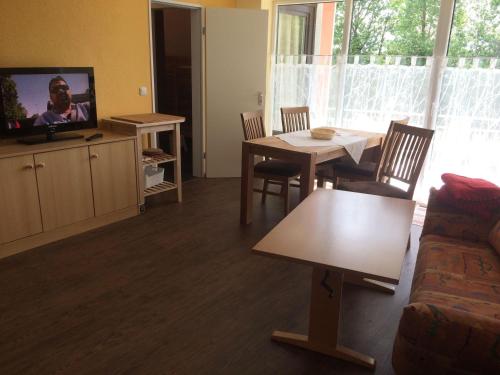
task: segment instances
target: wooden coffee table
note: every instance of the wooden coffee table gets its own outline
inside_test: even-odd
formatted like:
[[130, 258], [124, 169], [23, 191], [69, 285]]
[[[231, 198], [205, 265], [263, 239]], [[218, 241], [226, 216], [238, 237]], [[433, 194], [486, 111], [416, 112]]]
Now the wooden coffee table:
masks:
[[309, 333], [305, 335], [275, 331], [272, 335], [272, 339], [294, 345], [374, 369], [375, 359], [339, 345], [339, 340], [342, 286], [344, 281], [369, 280], [394, 284], [398, 284], [410, 230], [415, 203], [411, 201], [343, 191], [318, 189], [307, 198], [254, 247], [253, 251], [259, 254], [282, 258], [297, 262], [313, 265], [310, 306]]

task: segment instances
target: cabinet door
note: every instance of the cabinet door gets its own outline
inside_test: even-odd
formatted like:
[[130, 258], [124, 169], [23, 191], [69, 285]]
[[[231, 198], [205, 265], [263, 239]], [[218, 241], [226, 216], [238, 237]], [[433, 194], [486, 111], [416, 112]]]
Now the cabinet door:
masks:
[[28, 155], [10, 158], [0, 159], [0, 243], [5, 243], [42, 232], [42, 225], [34, 165], [33, 155]]
[[93, 217], [94, 213], [88, 146], [63, 150], [35, 154], [35, 162], [44, 232], [50, 230]]
[[95, 211], [96, 216], [102, 215], [117, 210], [137, 205], [138, 201], [137, 190], [135, 145], [133, 140], [89, 146], [91, 164]]

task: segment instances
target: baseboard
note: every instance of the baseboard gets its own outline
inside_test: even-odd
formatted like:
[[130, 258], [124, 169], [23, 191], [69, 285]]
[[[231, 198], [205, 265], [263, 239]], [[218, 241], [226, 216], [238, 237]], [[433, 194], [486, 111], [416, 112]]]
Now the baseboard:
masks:
[[82, 221], [46, 232], [44, 232], [28, 237], [0, 245], [0, 259], [43, 245], [56, 241], [97, 228], [116, 222], [135, 216], [139, 214], [139, 206], [133, 206], [121, 210]]

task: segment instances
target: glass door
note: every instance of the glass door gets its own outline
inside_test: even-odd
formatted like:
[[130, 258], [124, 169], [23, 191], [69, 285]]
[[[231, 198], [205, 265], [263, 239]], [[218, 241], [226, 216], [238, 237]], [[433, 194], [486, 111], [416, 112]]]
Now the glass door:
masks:
[[442, 80], [434, 127], [435, 133], [433, 144], [424, 173], [423, 190], [427, 191], [432, 186], [441, 186], [441, 173], [449, 172], [472, 177], [484, 178], [500, 185], [500, 9], [500, 0], [456, 0], [446, 63], [442, 73]]

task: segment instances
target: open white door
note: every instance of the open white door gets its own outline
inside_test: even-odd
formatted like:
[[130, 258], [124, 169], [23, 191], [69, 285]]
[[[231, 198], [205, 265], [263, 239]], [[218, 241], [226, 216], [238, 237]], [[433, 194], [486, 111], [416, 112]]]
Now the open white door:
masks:
[[262, 109], [264, 101], [262, 96], [265, 92], [266, 82], [266, 64], [268, 15], [266, 10], [206, 8], [206, 108], [207, 140], [206, 155], [207, 177], [241, 177], [241, 147], [243, 136], [240, 113]]

